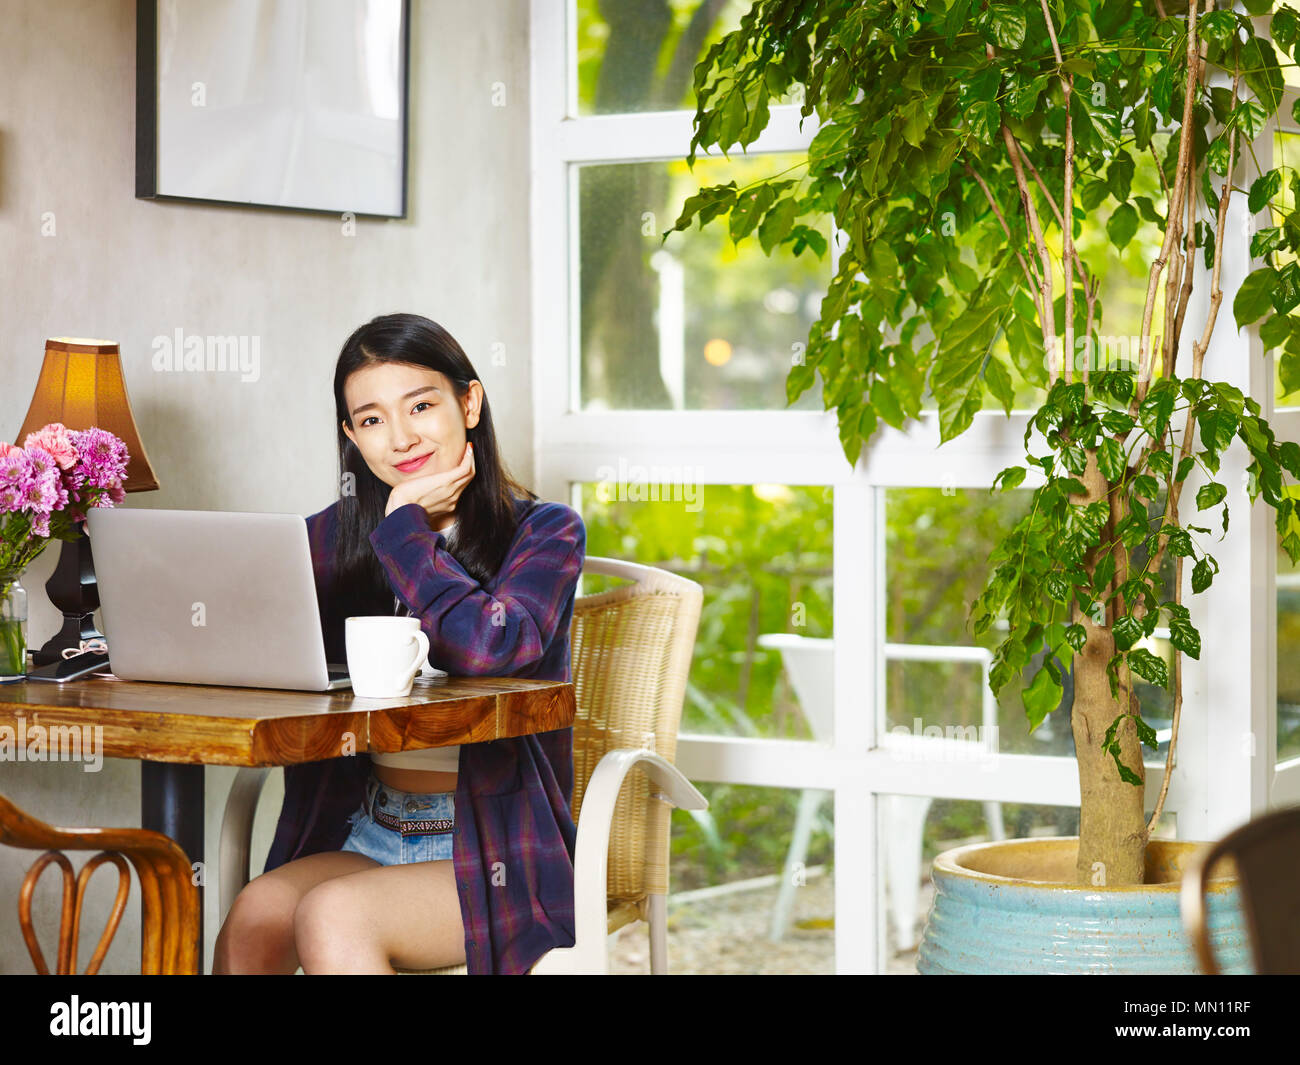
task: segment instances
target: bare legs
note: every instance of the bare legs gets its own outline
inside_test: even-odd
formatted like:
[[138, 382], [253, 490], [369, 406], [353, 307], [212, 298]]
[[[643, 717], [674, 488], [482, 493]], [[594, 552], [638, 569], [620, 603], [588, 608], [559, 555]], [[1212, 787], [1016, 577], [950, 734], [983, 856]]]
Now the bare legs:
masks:
[[394, 967], [420, 969], [465, 963], [464, 932], [452, 860], [442, 860], [389, 866], [381, 866], [334, 878], [312, 889], [301, 901], [294, 914], [295, 937], [304, 973], [394, 973]]
[[292, 861], [251, 880], [237, 897], [219, 933], [214, 948], [213, 974], [256, 973], [293, 974], [300, 965], [305, 973], [394, 973], [394, 965], [404, 968], [430, 968], [465, 963], [464, 934], [452, 860], [385, 866], [352, 851], [318, 853]]

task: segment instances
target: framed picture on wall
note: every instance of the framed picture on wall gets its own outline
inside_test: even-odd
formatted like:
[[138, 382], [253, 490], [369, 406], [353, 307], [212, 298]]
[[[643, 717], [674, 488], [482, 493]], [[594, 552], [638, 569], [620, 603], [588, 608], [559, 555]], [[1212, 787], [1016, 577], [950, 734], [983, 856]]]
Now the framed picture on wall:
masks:
[[406, 218], [407, 122], [410, 0], [137, 0], [136, 198], [213, 202], [378, 217]]

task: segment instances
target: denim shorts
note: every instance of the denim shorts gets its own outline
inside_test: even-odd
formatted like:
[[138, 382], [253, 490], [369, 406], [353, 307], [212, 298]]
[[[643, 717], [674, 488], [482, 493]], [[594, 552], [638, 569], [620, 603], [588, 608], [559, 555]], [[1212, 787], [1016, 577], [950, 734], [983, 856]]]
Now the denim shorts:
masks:
[[417, 793], [399, 790], [381, 782], [372, 772], [367, 783], [366, 794], [360, 807], [349, 819], [351, 830], [341, 849], [366, 855], [384, 866], [448, 859], [453, 858], [453, 838], [455, 830], [454, 803], [455, 792]]

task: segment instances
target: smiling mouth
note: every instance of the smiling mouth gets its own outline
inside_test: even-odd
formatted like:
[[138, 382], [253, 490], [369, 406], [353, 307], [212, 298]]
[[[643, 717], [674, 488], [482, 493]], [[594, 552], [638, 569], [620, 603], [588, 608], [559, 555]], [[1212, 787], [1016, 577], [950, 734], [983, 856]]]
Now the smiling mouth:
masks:
[[403, 472], [412, 472], [420, 468], [431, 456], [432, 452], [423, 456], [400, 464], [395, 464], [395, 468]]

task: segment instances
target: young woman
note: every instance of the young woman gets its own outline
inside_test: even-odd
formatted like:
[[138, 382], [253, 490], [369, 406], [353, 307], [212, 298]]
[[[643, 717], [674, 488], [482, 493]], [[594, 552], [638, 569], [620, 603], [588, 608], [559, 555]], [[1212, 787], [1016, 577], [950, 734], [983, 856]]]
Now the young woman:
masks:
[[[333, 752], [323, 760], [285, 768], [285, 799], [263, 873], [244, 887], [233, 904], [214, 945], [214, 973], [385, 973], [466, 963], [470, 973], [524, 973], [552, 947], [573, 945], [572, 728], [535, 735], [390, 756]], [[339, 501], [307, 519], [328, 660], [345, 661], [344, 620], [347, 616], [404, 613], [417, 617], [430, 642], [429, 662], [451, 674], [570, 679], [569, 634], [575, 588], [584, 560], [585, 530], [578, 513], [563, 504], [540, 501], [510, 478], [500, 459], [486, 394], [462, 348], [440, 325], [417, 315], [395, 314], [375, 318], [348, 337], [335, 367], [334, 389], [342, 481]]]

